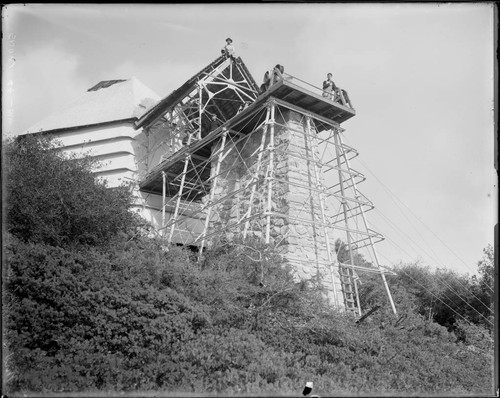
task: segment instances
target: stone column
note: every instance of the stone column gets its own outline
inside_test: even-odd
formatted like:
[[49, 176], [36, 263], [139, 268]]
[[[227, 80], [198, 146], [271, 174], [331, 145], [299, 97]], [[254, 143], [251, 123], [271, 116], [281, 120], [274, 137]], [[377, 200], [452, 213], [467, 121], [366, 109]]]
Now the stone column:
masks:
[[[320, 197], [323, 184], [322, 171], [318, 163], [319, 157], [313, 146], [315, 137], [308, 136], [304, 115], [296, 112], [282, 109], [276, 116], [274, 131], [275, 138], [271, 206], [270, 242], [278, 245], [280, 251], [293, 267], [297, 280], [319, 278], [326, 289], [331, 304], [338, 305], [341, 310], [344, 306], [341, 287], [338, 275], [338, 268], [329, 259], [335, 260], [335, 253], [328, 254]], [[214, 202], [223, 199], [213, 208], [209, 231], [220, 231], [228, 240], [243, 232], [244, 223], [236, 224], [251, 206], [251, 215], [258, 215], [250, 221], [247, 235], [264, 239], [266, 224], [267, 197], [268, 181], [265, 177], [269, 169], [270, 152], [266, 150], [262, 155], [260, 171], [256, 174], [257, 166], [256, 152], [261, 144], [264, 128], [255, 131], [237, 144], [227, 145], [227, 153], [221, 165]], [[250, 204], [251, 182], [257, 183], [252, 203]], [[334, 250], [333, 234], [330, 232], [330, 248]], [[333, 286], [330, 266], [334, 268], [335, 286]], [[216, 157], [213, 158], [212, 170], [216, 169]], [[268, 135], [263, 148], [268, 148]], [[323, 207], [324, 211], [328, 213], [328, 208]], [[309, 134], [317, 134], [314, 130]]]

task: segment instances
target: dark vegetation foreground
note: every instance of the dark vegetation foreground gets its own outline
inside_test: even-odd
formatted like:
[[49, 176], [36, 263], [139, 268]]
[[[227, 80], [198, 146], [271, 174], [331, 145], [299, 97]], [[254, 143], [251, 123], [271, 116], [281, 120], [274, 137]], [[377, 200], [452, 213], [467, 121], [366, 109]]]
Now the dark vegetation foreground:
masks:
[[94, 393], [154, 391], [158, 394], [181, 393], [232, 395], [300, 395], [306, 381], [314, 382], [313, 395], [438, 394], [493, 394], [492, 294], [486, 289], [493, 285], [490, 246], [479, 264], [479, 277], [460, 276], [444, 270], [434, 272], [418, 264], [400, 265], [398, 275], [388, 278], [399, 312], [397, 318], [390, 310], [378, 276], [362, 276], [361, 303], [365, 310], [380, 304], [380, 309], [359, 325], [353, 317], [333, 311], [323, 303], [321, 290], [314, 281], [295, 283], [291, 271], [272, 248], [253, 242], [225, 244], [208, 252], [200, 262], [191, 252], [148, 236], [145, 226], [128, 209], [131, 198], [128, 188], [108, 189], [90, 174], [91, 162], [63, 159], [50, 142], [27, 138], [6, 144], [7, 198], [3, 277], [4, 394], [79, 392]]

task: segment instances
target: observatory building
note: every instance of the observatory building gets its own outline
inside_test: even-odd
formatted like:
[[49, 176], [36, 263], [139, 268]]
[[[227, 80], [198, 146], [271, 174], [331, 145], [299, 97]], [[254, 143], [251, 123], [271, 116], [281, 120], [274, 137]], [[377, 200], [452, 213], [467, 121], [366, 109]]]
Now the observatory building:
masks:
[[[361, 316], [357, 294], [358, 272], [378, 272], [389, 294], [384, 268], [380, 266], [374, 244], [383, 238], [369, 227], [365, 214], [375, 206], [358, 190], [358, 184], [366, 178], [351, 167], [350, 162], [358, 153], [342, 141], [342, 123], [357, 114], [345, 90], [339, 89], [326, 96], [323, 90], [277, 69], [270, 72], [268, 83], [262, 87], [257, 84], [241, 58], [221, 55], [163, 99], [136, 79], [103, 81], [90, 88], [79, 100], [27, 130], [25, 134], [46, 133], [58, 138], [65, 153], [86, 152], [100, 160], [102, 165], [94, 173], [107, 179], [110, 187], [129, 182], [135, 194], [135, 210], [151, 223], [158, 234], [170, 243], [190, 246], [203, 253], [204, 249], [235, 239], [257, 239], [274, 246], [292, 266], [298, 279], [321, 278], [332, 305]], [[354, 263], [353, 251], [369, 249], [374, 267], [363, 269]], [[338, 262], [335, 242], [339, 239], [346, 243], [350, 254], [350, 261]]]

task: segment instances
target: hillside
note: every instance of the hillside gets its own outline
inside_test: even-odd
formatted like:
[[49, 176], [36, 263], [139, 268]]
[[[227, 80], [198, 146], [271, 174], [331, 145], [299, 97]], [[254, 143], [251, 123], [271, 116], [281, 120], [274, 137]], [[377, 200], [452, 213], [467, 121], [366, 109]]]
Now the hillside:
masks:
[[[361, 303], [366, 309], [379, 304], [381, 308], [360, 324], [352, 317], [332, 310], [323, 301], [320, 287], [314, 280], [295, 283], [290, 270], [273, 248], [254, 242], [234, 242], [207, 252], [201, 262], [187, 249], [166, 245], [159, 239], [149, 237], [146, 226], [127, 212], [128, 190], [110, 190], [91, 177], [90, 164], [62, 159], [49, 144], [26, 138], [8, 145], [6, 169], [9, 173], [7, 234], [4, 238], [5, 257], [3, 306], [4, 314], [5, 367], [3, 393], [13, 396], [31, 393], [85, 392], [103, 396], [111, 392], [168, 394], [267, 395], [300, 395], [306, 382], [314, 382], [313, 394], [325, 395], [493, 394], [493, 346], [488, 309], [470, 299], [475, 312], [455, 302], [452, 312], [443, 304], [452, 299], [438, 286], [419, 287], [430, 278], [452, 278], [450, 272], [437, 275], [417, 264], [401, 265], [399, 274], [388, 278], [400, 315], [394, 317], [375, 278], [367, 278], [361, 289]], [[462, 275], [461, 280], [480, 290], [481, 282]]]

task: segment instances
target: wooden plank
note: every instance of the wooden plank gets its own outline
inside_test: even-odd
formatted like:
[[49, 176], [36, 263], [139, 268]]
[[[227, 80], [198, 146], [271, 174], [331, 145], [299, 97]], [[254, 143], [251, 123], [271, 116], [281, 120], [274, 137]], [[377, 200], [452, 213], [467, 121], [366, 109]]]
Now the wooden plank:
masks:
[[380, 305], [377, 305], [371, 309], [359, 319], [354, 323], [359, 324], [362, 322], [369, 316], [379, 309], [380, 307]]
[[[294, 84], [286, 80], [281, 82], [276, 86], [282, 85], [286, 86], [295, 90], [314, 100], [306, 105], [313, 109], [306, 109], [317, 113], [317, 110], [315, 106], [312, 106], [320, 103], [325, 103], [330, 105], [334, 108], [337, 108], [339, 111], [344, 113], [340, 119], [337, 114], [335, 117], [335, 121], [344, 121], [351, 117], [355, 116], [355, 111], [342, 105], [335, 102], [335, 103], [324, 97]], [[280, 99], [280, 91], [278, 86], [271, 90], [274, 91], [274, 95]], [[299, 104], [296, 105], [300, 106]]]

